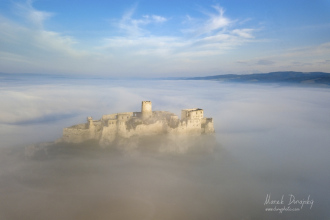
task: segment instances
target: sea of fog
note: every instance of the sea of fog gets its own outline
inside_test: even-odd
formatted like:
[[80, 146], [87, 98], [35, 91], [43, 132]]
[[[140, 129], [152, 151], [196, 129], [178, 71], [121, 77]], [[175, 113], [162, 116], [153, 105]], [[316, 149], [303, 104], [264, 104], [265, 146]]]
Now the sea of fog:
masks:
[[[6, 220], [23, 219], [30, 220], [61, 219], [195, 219], [330, 219], [329, 199], [330, 191], [329, 159], [330, 151], [330, 89], [269, 84], [232, 84], [213, 81], [119, 80], [51, 78], [23, 78], [2, 79], [0, 83], [0, 219]], [[190, 108], [203, 108], [205, 117], [213, 117], [216, 131], [217, 146], [212, 153], [179, 155], [135, 152], [131, 153], [94, 151], [86, 151], [60, 155], [40, 160], [36, 160], [24, 157], [24, 147], [34, 143], [53, 141], [61, 137], [63, 128], [86, 121], [88, 115], [97, 120], [104, 114], [133, 111], [140, 111], [142, 100], [150, 100], [153, 104], [153, 110], [168, 110], [180, 116], [181, 109]]]

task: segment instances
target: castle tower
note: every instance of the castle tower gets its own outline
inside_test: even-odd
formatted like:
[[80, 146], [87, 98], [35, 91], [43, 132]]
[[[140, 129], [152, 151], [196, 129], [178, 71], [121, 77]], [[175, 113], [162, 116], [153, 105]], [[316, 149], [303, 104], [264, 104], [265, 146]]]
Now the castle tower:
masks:
[[92, 117], [87, 117], [87, 127], [90, 129], [94, 129], [95, 128]]
[[141, 114], [143, 119], [144, 119], [148, 118], [152, 116], [152, 105], [151, 101], [142, 101]]
[[91, 139], [95, 138], [95, 125], [94, 125], [92, 117], [87, 117], [87, 126], [89, 130], [89, 138]]

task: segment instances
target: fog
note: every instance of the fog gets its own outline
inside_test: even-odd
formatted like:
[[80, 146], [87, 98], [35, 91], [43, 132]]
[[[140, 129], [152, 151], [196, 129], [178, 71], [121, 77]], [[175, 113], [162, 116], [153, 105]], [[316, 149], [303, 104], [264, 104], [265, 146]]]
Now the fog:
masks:
[[[328, 207], [330, 178], [328, 170], [329, 165], [330, 121], [330, 90], [325, 88], [283, 86], [276, 84], [230, 84], [211, 81], [104, 80], [100, 79], [21, 79], [0, 82], [0, 133], [0, 219], [196, 219], [327, 219], [330, 215]], [[117, 150], [95, 149], [91, 146], [74, 146], [67, 151], [61, 145], [54, 155], [41, 159], [25, 158], [24, 147], [33, 143], [54, 141], [62, 136], [62, 128], [85, 122], [87, 115], [97, 120], [104, 114], [132, 111], [139, 111], [142, 100], [150, 100], [153, 104], [153, 110], [168, 110], [180, 116], [181, 108], [203, 108], [205, 117], [214, 117], [217, 144], [213, 152], [178, 154], [163, 154], [139, 151], [130, 152]], [[288, 204], [290, 195], [294, 196], [296, 201], [313, 200], [313, 205]], [[272, 200], [280, 200], [284, 197], [284, 204], [264, 204], [269, 193]], [[265, 211], [275, 207], [301, 208], [296, 211]]]

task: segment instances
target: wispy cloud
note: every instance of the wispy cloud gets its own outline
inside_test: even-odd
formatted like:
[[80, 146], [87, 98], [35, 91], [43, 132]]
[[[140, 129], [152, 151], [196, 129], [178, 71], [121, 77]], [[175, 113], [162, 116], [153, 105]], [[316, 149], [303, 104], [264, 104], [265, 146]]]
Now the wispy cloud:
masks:
[[254, 38], [253, 33], [253, 32], [257, 31], [254, 29], [235, 29], [230, 32], [234, 35], [236, 35], [240, 37], [248, 39], [250, 38], [250, 39]]
[[302, 47], [289, 49], [285, 55], [285, 56], [290, 57], [295, 57], [300, 56], [298, 57], [310, 56], [311, 54], [315, 56], [320, 56], [329, 55], [330, 57], [330, 42], [327, 42], [319, 45], [306, 47]]
[[124, 30], [127, 34], [136, 36], [137, 35], [142, 35], [146, 33], [147, 31], [143, 27], [149, 24], [154, 23], [162, 23], [167, 21], [168, 19], [162, 16], [158, 15], [144, 15], [141, 17], [137, 19], [133, 17], [137, 8], [136, 4], [135, 6], [134, 6], [124, 13], [122, 17], [118, 23], [118, 27], [122, 30]]
[[25, 56], [27, 60], [35, 58], [40, 58], [47, 54], [48, 58], [56, 54], [60, 54], [68, 56], [80, 56], [84, 54], [80, 51], [76, 51], [72, 46], [77, 42], [74, 38], [55, 32], [37, 28], [38, 29], [29, 28], [0, 17], [0, 41], [8, 43], [1, 48], [1, 53], [11, 53], [16, 54], [21, 56]]
[[189, 15], [186, 15], [186, 19], [184, 23], [191, 24], [191, 27], [181, 29], [184, 34], [185, 33], [192, 34], [196, 36], [206, 35], [210, 35], [215, 31], [223, 31], [233, 23], [235, 21], [233, 21], [227, 17], [224, 16], [224, 14], [225, 10], [221, 7], [217, 5], [213, 6], [212, 7], [215, 12], [212, 12], [203, 10], [203, 14], [204, 14], [208, 17], [205, 19], [198, 19], [194, 18]]
[[[59, 31], [53, 31], [47, 27], [47, 20], [54, 19], [55, 23], [58, 15], [51, 12], [36, 9], [31, 0], [24, 2], [13, 2], [13, 12], [10, 16], [0, 15], [0, 64], [2, 72], [71, 73], [100, 74], [110, 74], [114, 76], [149, 76], [153, 74], [165, 74], [174, 75], [178, 72], [182, 75], [198, 75], [232, 71], [237, 73], [259, 71], [264, 72], [276, 70], [294, 70], [301, 71], [302, 66], [309, 66], [305, 71], [313, 70], [329, 71], [330, 42], [312, 46], [306, 46], [282, 50], [260, 52], [260, 47], [259, 43], [271, 43], [260, 38], [258, 32], [263, 31], [266, 27], [261, 28], [258, 24], [249, 26], [249, 18], [236, 18], [228, 16], [225, 9], [218, 5], [207, 8], [196, 10], [194, 14], [187, 14], [183, 17], [151, 13], [153, 12], [140, 13], [136, 4], [116, 19], [112, 19], [112, 24], [109, 29], [103, 32], [91, 41], [84, 39], [88, 43], [83, 46], [78, 36], [74, 37]], [[259, 51], [249, 51], [255, 46]], [[252, 43], [253, 47], [248, 48]]]
[[[255, 71], [294, 70], [300, 71], [302, 66], [306, 67], [305, 71], [316, 70], [329, 72], [330, 43], [325, 41], [317, 45], [309, 46], [304, 45], [296, 48], [278, 48], [270, 43], [279, 38], [274, 37], [270, 40], [261, 39], [260, 35], [269, 38], [268, 27], [263, 21], [255, 21], [256, 18], [233, 17], [226, 13], [226, 9], [219, 5], [205, 6], [205, 4], [193, 12], [187, 11], [183, 14], [176, 14], [168, 10], [162, 10], [164, 14], [151, 11], [141, 12], [137, 4], [131, 7], [116, 18], [112, 18], [112, 22], [108, 29], [96, 30], [92, 37], [84, 35], [81, 39], [76, 29], [59, 23], [64, 18], [62, 14], [38, 9], [32, 0], [9, 0], [12, 11], [0, 14], [0, 66], [2, 72], [68, 73], [109, 75], [114, 76], [150, 76], [154, 74], [183, 75], [198, 75], [229, 72], [238, 73]], [[48, 24], [65, 29], [62, 31], [49, 29]], [[321, 28], [327, 28], [324, 24]]]
[[281, 71], [302, 71], [307, 72], [318, 71], [329, 72], [329, 68], [330, 60], [327, 58], [330, 57], [330, 42], [326, 42], [318, 45], [306, 47], [299, 47], [273, 52], [273, 54], [271, 55], [260, 57], [256, 57], [249, 59], [237, 61], [236, 63], [243, 68], [250, 67], [256, 68], [253, 72], [260, 72]]
[[[0, 64], [5, 72], [40, 72], [63, 73], [67, 72], [74, 73], [92, 73], [107, 74], [111, 69], [111, 74], [121, 75], [123, 72], [128, 75], [146, 73], [145, 77], [155, 72], [168, 73], [187, 71], [192, 68], [200, 71], [211, 66], [217, 66], [219, 62], [213, 63], [205, 62], [208, 58], [223, 54], [242, 45], [256, 40], [255, 33], [257, 29], [251, 28], [240, 28], [239, 21], [233, 20], [226, 16], [225, 11], [222, 7], [216, 5], [200, 13], [201, 17], [187, 15], [188, 21], [180, 22], [173, 21], [179, 17], [169, 17], [159, 14], [149, 13], [143, 14], [139, 13], [137, 5], [135, 5], [122, 14], [121, 18], [112, 20], [114, 29], [111, 33], [117, 33], [89, 43], [90, 47], [84, 50], [78, 49], [81, 44], [77, 38], [58, 32], [46, 29], [45, 20], [50, 19], [57, 19], [54, 13], [36, 9], [31, 0], [25, 2], [13, 3], [14, 14], [21, 19], [9, 19], [0, 15], [0, 41], [3, 45], [0, 49]], [[165, 35], [158, 27], [163, 27], [173, 31], [167, 31]], [[173, 29], [173, 22], [176, 22], [175, 29]]]
[[45, 20], [52, 17], [53, 13], [38, 10], [33, 7], [32, 2], [29, 0], [25, 2], [13, 3], [14, 14], [18, 16], [18, 20], [14, 21], [0, 15], [0, 41], [3, 45], [0, 50], [0, 64], [2, 68], [2, 71], [11, 72], [39, 72], [43, 71], [52, 72], [68, 72], [67, 67], [72, 65], [74, 63], [80, 62], [79, 60], [91, 54], [90, 52], [75, 49], [75, 45], [79, 42], [75, 38], [61, 33], [45, 29], [44, 24]]
[[[126, 49], [131, 48], [127, 55], [139, 54], [150, 55], [158, 55], [163, 56], [165, 53], [173, 59], [194, 57], [195, 60], [198, 57], [202, 58], [219, 54], [223, 54], [227, 51], [245, 43], [253, 41], [255, 37], [254, 33], [257, 29], [249, 28], [235, 28], [235, 22], [224, 15], [225, 11], [221, 6], [212, 6], [213, 12], [206, 11], [202, 12], [207, 16], [204, 20], [198, 19], [186, 14], [186, 20], [181, 24], [185, 26], [181, 30], [184, 35], [178, 36], [160, 36], [154, 35], [147, 30], [146, 25], [152, 23], [159, 23], [167, 21], [165, 17], [153, 15], [153, 16], [146, 15], [139, 19], [132, 19], [137, 7], [132, 8], [124, 14], [118, 25], [119, 28], [126, 31], [126, 35], [111, 37], [104, 39], [105, 43], [103, 47], [108, 51], [115, 51], [122, 47]], [[190, 36], [184, 36], [188, 34]]]
[[214, 31], [218, 31], [219, 29], [223, 29], [228, 27], [234, 21], [232, 21], [228, 18], [224, 16], [224, 9], [221, 7], [217, 5], [213, 6], [217, 13], [209, 13], [209, 19], [204, 23], [203, 27], [199, 29], [197, 33], [202, 34], [209, 34], [213, 32]]
[[262, 65], [269, 66], [267, 65], [272, 65], [276, 62], [270, 60], [266, 60], [262, 59], [263, 60], [258, 60], [256, 64], [258, 65]]
[[22, 17], [31, 24], [38, 28], [42, 28], [43, 26], [44, 21], [54, 15], [53, 13], [37, 10], [32, 6], [33, 2], [32, 0], [28, 0], [25, 2], [18, 2], [14, 3], [15, 13]]

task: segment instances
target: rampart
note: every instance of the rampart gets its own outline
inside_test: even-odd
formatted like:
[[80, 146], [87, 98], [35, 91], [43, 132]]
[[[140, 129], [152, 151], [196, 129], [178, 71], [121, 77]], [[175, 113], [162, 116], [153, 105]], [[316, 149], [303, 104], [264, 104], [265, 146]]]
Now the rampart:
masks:
[[124, 138], [130, 138], [136, 136], [142, 136], [166, 134], [169, 135], [192, 136], [210, 134], [214, 133], [214, 126], [212, 118], [205, 118], [203, 109], [196, 108], [190, 109], [185, 109], [181, 111], [181, 119], [176, 115], [167, 111], [152, 111], [152, 105], [150, 101], [142, 101], [141, 112], [128, 112], [104, 115], [100, 120], [94, 120], [90, 117], [87, 118], [87, 123], [76, 125], [63, 129], [63, 134], [62, 141], [72, 143], [79, 143], [87, 140], [96, 139], [103, 146], [109, 145], [119, 137]]

